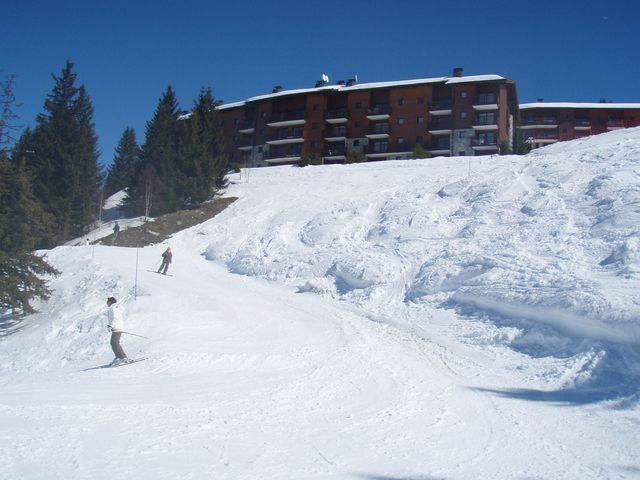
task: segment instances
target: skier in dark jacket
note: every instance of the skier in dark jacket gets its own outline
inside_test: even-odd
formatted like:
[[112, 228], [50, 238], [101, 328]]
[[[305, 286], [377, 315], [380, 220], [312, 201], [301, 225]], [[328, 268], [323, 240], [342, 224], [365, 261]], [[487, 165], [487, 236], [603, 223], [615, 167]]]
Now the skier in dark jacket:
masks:
[[157, 273], [161, 273], [166, 275], [169, 265], [172, 261], [172, 252], [170, 247], [169, 247], [163, 252], [162, 256], [163, 260], [161, 265], [157, 272]]
[[114, 244], [117, 239], [118, 236], [120, 231], [120, 227], [117, 221], [116, 221], [114, 226], [113, 229], [113, 235], [112, 244]]

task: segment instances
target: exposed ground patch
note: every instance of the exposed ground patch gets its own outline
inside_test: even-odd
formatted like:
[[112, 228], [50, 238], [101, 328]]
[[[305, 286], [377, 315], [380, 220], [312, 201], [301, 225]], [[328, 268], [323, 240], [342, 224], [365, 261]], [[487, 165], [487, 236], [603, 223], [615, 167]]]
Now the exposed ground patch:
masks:
[[214, 217], [225, 209], [238, 198], [234, 197], [226, 197], [217, 199], [202, 205], [196, 209], [178, 211], [160, 216], [139, 226], [120, 231], [116, 239], [113, 234], [92, 243], [127, 247], [142, 247], [159, 243], [180, 231], [204, 222]]

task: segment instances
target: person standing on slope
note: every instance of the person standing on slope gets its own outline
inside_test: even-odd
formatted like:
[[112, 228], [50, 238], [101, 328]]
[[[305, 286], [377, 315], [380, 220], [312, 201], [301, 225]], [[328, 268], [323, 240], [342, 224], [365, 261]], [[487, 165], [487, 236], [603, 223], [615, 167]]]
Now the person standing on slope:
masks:
[[112, 244], [114, 244], [117, 239], [118, 236], [120, 231], [120, 227], [117, 221], [116, 220], [113, 230], [113, 237]]
[[170, 247], [169, 247], [163, 252], [162, 257], [162, 263], [160, 267], [157, 272], [157, 273], [161, 273], [166, 275], [168, 268], [172, 261], [172, 252]]
[[116, 358], [110, 364], [114, 366], [130, 362], [120, 343], [123, 327], [123, 315], [119, 305], [115, 304], [118, 302], [114, 297], [110, 297], [107, 299], [108, 313], [108, 323], [107, 327], [111, 334], [111, 346]]

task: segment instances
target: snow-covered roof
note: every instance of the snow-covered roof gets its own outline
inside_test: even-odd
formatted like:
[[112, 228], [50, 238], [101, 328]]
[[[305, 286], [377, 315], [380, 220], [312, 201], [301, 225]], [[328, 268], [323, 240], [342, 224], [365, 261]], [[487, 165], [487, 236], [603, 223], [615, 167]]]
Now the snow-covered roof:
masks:
[[244, 106], [246, 102], [244, 101], [238, 101], [240, 102], [235, 102], [231, 103], [223, 104], [217, 107], [218, 110], [222, 110], [234, 108]]
[[481, 75], [457, 77], [440, 77], [393, 81], [377, 82], [357, 84], [351, 86], [339, 85], [327, 85], [320, 87], [299, 89], [285, 90], [278, 92], [251, 97], [244, 101], [220, 105], [218, 108], [220, 110], [243, 106], [247, 103], [286, 96], [312, 93], [324, 91], [338, 91], [345, 92], [370, 89], [383, 88], [436, 83], [453, 84], [505, 80], [503, 76], [490, 74], [491, 75]]
[[588, 103], [566, 102], [535, 102], [533, 103], [520, 104], [520, 110], [543, 108], [557, 109], [562, 108], [585, 109], [640, 109], [640, 103]]

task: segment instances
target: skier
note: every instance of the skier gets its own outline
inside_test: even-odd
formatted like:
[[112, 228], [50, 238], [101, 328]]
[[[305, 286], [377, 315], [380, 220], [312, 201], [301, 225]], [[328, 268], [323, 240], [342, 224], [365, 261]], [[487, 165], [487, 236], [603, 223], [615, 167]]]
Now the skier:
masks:
[[157, 272], [157, 273], [161, 273], [166, 275], [169, 265], [172, 261], [172, 252], [170, 247], [169, 247], [163, 252], [162, 256], [163, 260], [161, 265]]
[[117, 221], [116, 221], [114, 226], [113, 229], [113, 239], [112, 244], [114, 244], [118, 236], [120, 229], [120, 227]]
[[111, 366], [115, 366], [123, 364], [130, 363], [131, 361], [127, 356], [120, 344], [120, 341], [122, 334], [123, 323], [122, 312], [118, 304], [116, 306], [117, 300], [113, 297], [108, 297], [107, 301], [108, 311], [108, 323], [107, 327], [111, 334], [111, 339], [110, 343], [113, 351], [116, 358], [111, 362]]

